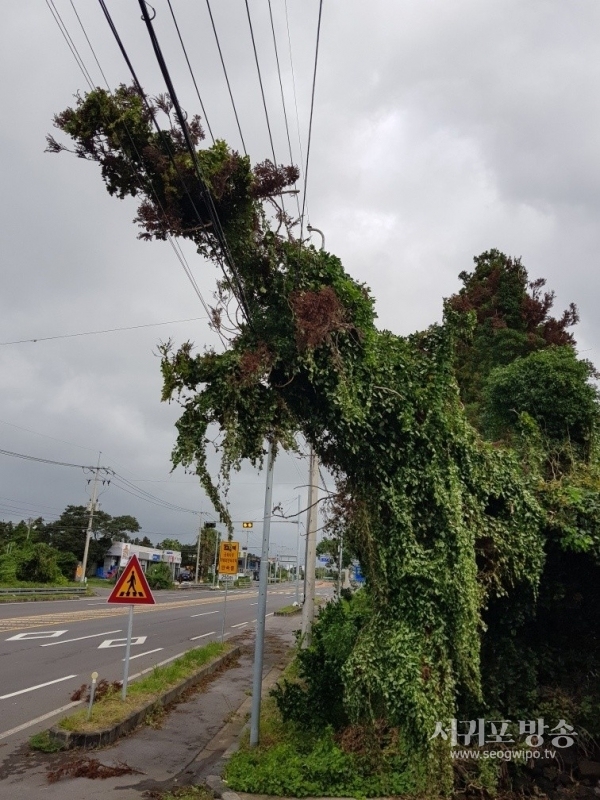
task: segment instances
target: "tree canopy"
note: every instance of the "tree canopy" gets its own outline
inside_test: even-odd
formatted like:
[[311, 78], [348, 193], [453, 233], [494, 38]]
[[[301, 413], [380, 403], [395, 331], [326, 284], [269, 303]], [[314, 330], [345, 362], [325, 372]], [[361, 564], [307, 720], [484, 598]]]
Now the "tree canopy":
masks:
[[[557, 375], [572, 338], [566, 329], [577, 319], [574, 306], [558, 321], [548, 316], [553, 295], [541, 295], [541, 282], [529, 287], [521, 264], [493, 250], [477, 258], [474, 274], [462, 273], [465, 289], [446, 304], [444, 323], [405, 338], [375, 327], [374, 300], [367, 286], [350, 278], [338, 257], [305, 244], [283, 208], [282, 190], [297, 178], [297, 169], [264, 162], [255, 166], [221, 141], [205, 148], [199, 119], [189, 122], [196, 153], [188, 153], [181, 131], [170, 122], [170, 102], [163, 97], [147, 104], [133, 88], [121, 87], [115, 93], [93, 90], [55, 118], [56, 126], [72, 138], [78, 156], [98, 162], [108, 191], [119, 197], [131, 195], [140, 199], [136, 221], [143, 239], [183, 236], [221, 269], [212, 323], [226, 342], [224, 351], [194, 352], [192, 343], [162, 346], [163, 400], [175, 400], [182, 405], [173, 463], [193, 466], [224, 522], [229, 520], [226, 506], [206, 463], [217, 427], [222, 486], [244, 458], [262, 465], [266, 442], [292, 449], [300, 432], [337, 480], [346, 537], [363, 566], [372, 608], [342, 667], [344, 706], [350, 720], [366, 725], [382, 720], [398, 729], [401, 745], [421, 765], [421, 786], [448, 786], [451, 761], [439, 762], [441, 739], [430, 740], [437, 721], [456, 718], [458, 701], [467, 709], [484, 703], [480, 666], [486, 609], [518, 593], [521, 610], [533, 608], [544, 568], [549, 520], [540, 465], [544, 460], [543, 446], [536, 448], [542, 423], [551, 424], [550, 408], [540, 415], [531, 394], [536, 386], [524, 387], [519, 408], [521, 426], [530, 425], [530, 437], [514, 446], [488, 442], [466, 419], [463, 401], [470, 405], [469, 418], [479, 426], [486, 382], [494, 424], [512, 424], [502, 385], [527, 381], [527, 369], [516, 366], [508, 375], [491, 371], [553, 344], [559, 351], [542, 362], [547, 373]], [[574, 426], [588, 442], [595, 418], [584, 411]], [[156, 133], [151, 119], [164, 113], [167, 129]], [[573, 425], [554, 420], [558, 436]], [[575, 384], [585, 373], [574, 363], [572, 373]], [[578, 385], [591, 410], [596, 400]], [[51, 139], [49, 149], [60, 152], [66, 146]]]

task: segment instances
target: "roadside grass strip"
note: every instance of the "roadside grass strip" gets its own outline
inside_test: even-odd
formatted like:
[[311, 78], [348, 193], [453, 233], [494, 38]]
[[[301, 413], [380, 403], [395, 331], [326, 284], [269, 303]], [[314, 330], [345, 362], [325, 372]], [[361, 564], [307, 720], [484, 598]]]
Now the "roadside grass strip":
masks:
[[140, 679], [127, 685], [127, 698], [122, 701], [120, 689], [114, 688], [94, 703], [89, 721], [87, 707], [61, 720], [57, 726], [63, 730], [80, 733], [92, 733], [122, 722], [131, 714], [154, 700], [158, 701], [161, 695], [198, 671], [214, 659], [226, 653], [231, 647], [214, 642], [192, 649], [179, 658], [164, 666], [155, 668]]
[[288, 605], [281, 608], [274, 612], [274, 616], [290, 616], [302, 612], [302, 605]]

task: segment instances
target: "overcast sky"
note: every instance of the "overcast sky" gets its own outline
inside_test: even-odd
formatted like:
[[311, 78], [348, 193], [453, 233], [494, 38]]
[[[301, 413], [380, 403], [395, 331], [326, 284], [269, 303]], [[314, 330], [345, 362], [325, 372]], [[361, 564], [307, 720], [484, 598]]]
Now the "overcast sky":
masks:
[[[591, 0], [487, 0], [324, 0], [307, 197], [310, 223], [325, 232], [327, 249], [339, 255], [352, 276], [372, 286], [381, 326], [403, 335], [441, 319], [442, 299], [459, 289], [458, 272], [471, 269], [473, 256], [493, 247], [522, 258], [531, 278], [545, 277], [556, 294], [556, 313], [575, 301], [582, 316], [575, 333], [581, 353], [600, 362], [600, 325], [597, 312], [600, 179], [600, 6]], [[137, 241], [134, 202], [113, 200], [106, 192], [97, 166], [68, 156], [43, 153], [53, 114], [65, 108], [87, 85], [44, 0], [22, 0], [5, 5], [0, 37], [3, 112], [0, 121], [2, 173], [2, 290], [0, 294], [0, 448], [38, 457], [92, 466], [98, 459], [156, 498], [198, 511], [213, 512], [194, 478], [169, 467], [179, 407], [160, 403], [161, 380], [155, 346], [164, 338], [214, 345], [202, 306], [168, 244]], [[271, 155], [244, 0], [211, 0], [247, 150], [255, 163]], [[85, 504], [89, 497], [88, 476], [82, 470], [33, 463], [0, 455], [0, 519], [56, 518], [67, 504]], [[287, 0], [299, 122], [298, 134], [284, 0], [272, 0], [294, 159], [305, 153], [319, 0]], [[198, 0], [172, 0], [213, 133], [239, 149], [240, 141], [205, 3]], [[100, 495], [101, 508], [110, 514], [134, 514], [153, 542], [169, 536], [193, 542], [199, 517], [140, 500], [112, 484]], [[289, 161], [267, 0], [249, 0], [278, 161]], [[152, 95], [164, 91], [136, 0], [107, 1], [145, 90]], [[166, 0], [154, 0], [156, 29], [183, 106], [191, 114], [200, 110]], [[130, 79], [96, 0], [73, 0], [111, 86]], [[230, 505], [235, 520], [262, 518], [264, 477], [247, 466], [231, 480]], [[306, 494], [307, 461], [283, 455], [277, 462], [274, 496], [291, 513]], [[102, 79], [69, 0], [53, 0], [97, 85]], [[217, 273], [188, 247], [185, 252], [205, 299], [210, 300]], [[15, 344], [3, 343], [193, 318], [201, 319], [158, 327]], [[276, 523], [272, 533], [272, 552], [295, 553], [295, 526]], [[249, 540], [252, 550], [259, 548], [261, 525], [256, 523]]]

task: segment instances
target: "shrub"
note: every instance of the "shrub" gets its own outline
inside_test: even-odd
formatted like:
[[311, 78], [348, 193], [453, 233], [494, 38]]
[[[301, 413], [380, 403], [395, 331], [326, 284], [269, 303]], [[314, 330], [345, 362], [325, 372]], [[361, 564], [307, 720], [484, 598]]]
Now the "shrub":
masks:
[[171, 588], [173, 582], [171, 569], [167, 563], [157, 563], [149, 566], [146, 576], [151, 589], [164, 589]]
[[57, 553], [51, 546], [41, 543], [36, 543], [21, 553], [16, 570], [16, 576], [17, 580], [37, 583], [64, 583], [64, 579], [59, 568], [57, 561]]
[[344, 706], [344, 688], [342, 678], [342, 668], [354, 646], [359, 632], [369, 614], [370, 605], [367, 592], [363, 590], [356, 593], [350, 601], [345, 600], [329, 603], [321, 609], [313, 627], [311, 644], [308, 648], [297, 651], [297, 669], [301, 683], [285, 680], [271, 691], [284, 721], [292, 721], [305, 728], [315, 729], [330, 725], [337, 730], [349, 721]]

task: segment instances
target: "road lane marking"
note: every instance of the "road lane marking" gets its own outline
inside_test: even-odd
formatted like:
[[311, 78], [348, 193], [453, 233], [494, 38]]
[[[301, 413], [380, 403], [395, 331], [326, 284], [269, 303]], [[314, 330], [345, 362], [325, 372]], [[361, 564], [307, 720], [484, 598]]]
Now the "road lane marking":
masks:
[[258, 602], [255, 602], [253, 603], [248, 604], [251, 606], [258, 605]]
[[239, 623], [235, 625], [232, 625], [231, 628], [236, 628], [244, 626], [249, 624], [249, 622], [247, 621], [245, 622]]
[[26, 729], [45, 720], [62, 713], [76, 706], [80, 705], [83, 701], [75, 701], [61, 707], [20, 725], [7, 731], [0, 733], [0, 740]]
[[[130, 656], [130, 660], [150, 654], [163, 650], [164, 648], [160, 647], [143, 653], [137, 654], [133, 656]], [[125, 658], [121, 660], [125, 661]]]
[[87, 639], [96, 638], [118, 632], [122, 632], [122, 629], [118, 629], [110, 631], [91, 635], [90, 635], [49, 643], [43, 644], [39, 646], [44, 647], [59, 645], [65, 643], [75, 642]]
[[[103, 641], [98, 647], [98, 649], [102, 649], [116, 647], [126, 646], [127, 642], [127, 637], [123, 638], [107, 640]], [[136, 645], [145, 643], [147, 636], [140, 636], [136, 637], [131, 637], [131, 645]]]
[[216, 613], [220, 613], [220, 610], [221, 609], [213, 611], [200, 613], [198, 614], [191, 615], [191, 618], [203, 616], [212, 614]]
[[[0, 618], [0, 633], [31, 628], [39, 628], [51, 625], [62, 625], [105, 618], [128, 615], [129, 611], [127, 607], [114, 608], [103, 602], [99, 604], [105, 608], [90, 608], [85, 610], [62, 612], [57, 612], [50, 614], [39, 614], [31, 616]], [[213, 605], [217, 603], [221, 604], [222, 597], [213, 596], [209, 598], [193, 598], [185, 600], [167, 602], [145, 607], [141, 606], [136, 610], [136, 614], [147, 613], [154, 613], [194, 606]], [[229, 603], [241, 600], [245, 601], [252, 596], [256, 596], [256, 592], [247, 591], [245, 592], [230, 592], [228, 599]]]
[[190, 641], [192, 641], [204, 638], [211, 635], [215, 634], [215, 631], [211, 632], [196, 636], [190, 638]]
[[60, 630], [56, 631], [41, 631], [20, 633], [6, 639], [5, 641], [26, 641], [47, 638], [56, 638], [67, 632], [67, 630]]
[[0, 696], [0, 700], [8, 699], [12, 697], [36, 690], [42, 688], [77, 677], [76, 673], [61, 678], [50, 681], [24, 689], [20, 690]]

